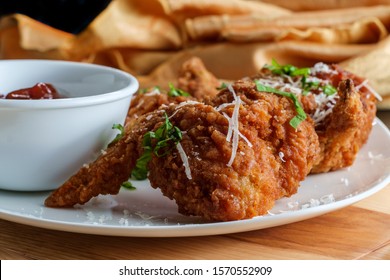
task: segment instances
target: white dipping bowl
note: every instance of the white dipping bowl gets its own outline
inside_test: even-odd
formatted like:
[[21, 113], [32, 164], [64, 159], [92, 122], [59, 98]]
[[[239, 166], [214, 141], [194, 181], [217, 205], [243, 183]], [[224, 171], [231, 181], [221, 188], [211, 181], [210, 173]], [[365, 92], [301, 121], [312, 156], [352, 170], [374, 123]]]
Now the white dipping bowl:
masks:
[[68, 98], [44, 100], [22, 100], [0, 99], [0, 189], [19, 191], [38, 191], [51, 190], [57, 188], [86, 163], [93, 161], [116, 135], [119, 131], [112, 128], [113, 124], [123, 124], [127, 113], [132, 95], [138, 90], [138, 82], [134, 77], [120, 70], [108, 67], [91, 64], [73, 62], [46, 60], [0, 60], [0, 94], [4, 95], [12, 91], [33, 86], [39, 82], [49, 83]]

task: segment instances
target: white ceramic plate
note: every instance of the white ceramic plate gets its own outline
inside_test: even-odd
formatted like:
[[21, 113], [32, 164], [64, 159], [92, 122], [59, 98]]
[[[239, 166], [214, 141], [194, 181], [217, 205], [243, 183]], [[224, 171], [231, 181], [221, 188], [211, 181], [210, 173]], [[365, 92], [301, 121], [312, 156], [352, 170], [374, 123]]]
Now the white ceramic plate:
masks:
[[176, 204], [163, 196], [159, 190], [152, 189], [147, 181], [136, 183], [137, 190], [133, 191], [123, 189], [117, 196], [98, 196], [85, 205], [70, 209], [56, 209], [43, 207], [43, 202], [49, 192], [26, 193], [20, 192], [0, 191], [0, 218], [24, 224], [45, 228], [73, 232], [104, 235], [121, 236], [158, 237], [194, 236], [224, 234], [254, 230], [292, 223], [317, 216], [348, 206], [373, 194], [380, 190], [390, 183], [390, 132], [381, 121], [376, 120], [368, 142], [359, 153], [354, 165], [346, 169], [326, 174], [310, 175], [302, 184], [297, 194], [289, 198], [284, 198], [278, 201], [273, 209], [267, 215], [239, 221], [208, 223], [196, 217], [188, 217], [178, 214]]

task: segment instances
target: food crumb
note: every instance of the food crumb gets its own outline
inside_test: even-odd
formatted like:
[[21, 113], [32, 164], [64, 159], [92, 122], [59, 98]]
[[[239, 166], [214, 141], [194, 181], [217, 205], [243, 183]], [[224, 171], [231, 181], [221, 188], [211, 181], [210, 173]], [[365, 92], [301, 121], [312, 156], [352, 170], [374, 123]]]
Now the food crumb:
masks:
[[335, 200], [335, 199], [333, 194], [331, 193], [332, 194], [325, 195], [320, 198], [321, 203], [324, 204], [328, 204], [336, 201]]

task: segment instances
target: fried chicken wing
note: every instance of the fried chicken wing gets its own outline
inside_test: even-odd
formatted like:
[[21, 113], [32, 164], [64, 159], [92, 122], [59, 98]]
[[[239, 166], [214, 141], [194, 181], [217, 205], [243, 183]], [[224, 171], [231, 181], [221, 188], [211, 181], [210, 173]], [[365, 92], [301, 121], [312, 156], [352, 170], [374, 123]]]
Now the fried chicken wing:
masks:
[[329, 68], [333, 70], [329, 78], [331, 82], [337, 89], [337, 100], [330, 114], [324, 118], [322, 122], [316, 127], [316, 131], [319, 137], [321, 150], [320, 156], [318, 161], [312, 169], [312, 173], [319, 173], [331, 171], [350, 166], [354, 163], [357, 154], [361, 148], [366, 143], [372, 129], [372, 125], [376, 115], [376, 105], [377, 101], [374, 90], [368, 85], [368, 81], [354, 75], [342, 69], [335, 64]]
[[341, 82], [338, 88], [338, 100], [329, 116], [325, 118], [323, 123], [316, 131], [319, 137], [321, 151], [318, 160], [310, 173], [321, 173], [336, 170], [350, 166], [354, 163], [356, 156], [360, 149], [367, 140], [372, 127], [373, 119], [375, 115], [375, 107], [365, 108], [359, 93], [355, 88], [351, 79], [348, 79]]
[[[341, 69], [336, 65], [317, 64], [311, 68], [299, 69], [288, 65], [283, 67], [274, 62], [272, 67], [266, 67], [254, 76], [237, 81], [216, 93], [216, 80], [195, 58], [183, 66], [178, 84], [194, 96], [170, 96], [156, 89], [151, 89], [145, 94], [136, 95], [130, 107], [124, 136], [118, 141], [111, 144], [96, 161], [84, 166], [73, 176], [46, 199], [45, 205], [51, 207], [68, 207], [78, 204], [83, 204], [98, 194], [117, 194], [121, 186], [139, 166], [141, 158], [152, 187], [160, 189], [163, 194], [177, 203], [179, 212], [185, 215], [195, 215], [211, 221], [226, 221], [246, 219], [265, 214], [272, 208], [276, 200], [296, 193], [302, 180], [310, 173], [328, 172], [351, 165], [362, 145], [367, 141], [376, 112], [376, 97], [367, 81]], [[160, 134], [176, 137], [158, 140]], [[157, 152], [156, 147], [163, 151]]]
[[161, 111], [154, 111], [139, 117], [137, 122], [132, 126], [127, 129], [125, 135], [115, 143], [110, 144], [106, 150], [93, 162], [85, 165], [75, 174], [71, 177], [61, 186], [50, 194], [50, 195], [45, 201], [45, 206], [52, 207], [70, 207], [76, 204], [83, 204], [87, 202], [92, 198], [100, 194], [117, 194], [123, 182], [128, 180], [137, 160], [143, 152], [142, 142], [144, 134], [148, 131], [154, 131], [156, 123], [162, 123]]
[[161, 105], [177, 104], [183, 102], [187, 100], [195, 100], [191, 97], [181, 96], [169, 96], [167, 91], [156, 88], [148, 89], [145, 93], [139, 93], [135, 94], [131, 101], [131, 102], [126, 119], [126, 127], [131, 127], [137, 122], [139, 117], [143, 115], [154, 111], [158, 109]]
[[[155, 87], [138, 92], [132, 99], [126, 120], [126, 126], [131, 125], [136, 121], [139, 116], [153, 111], [157, 109], [162, 105], [177, 104], [189, 100], [196, 100], [201, 101], [213, 98], [218, 93], [217, 89], [221, 84], [213, 74], [207, 70], [202, 61], [196, 57], [192, 57], [183, 63], [182, 67], [179, 70], [179, 76], [177, 82], [177, 87], [179, 90], [189, 94], [189, 96], [185, 95], [172, 94], [172, 89], [162, 89], [159, 87]], [[176, 81], [171, 81], [171, 88]]]
[[251, 78], [279, 90], [295, 93], [301, 102], [304, 110], [314, 121], [316, 132], [319, 137], [321, 151], [317, 161], [312, 168], [311, 173], [321, 173], [335, 170], [352, 165], [360, 148], [367, 140], [372, 128], [372, 124], [376, 114], [376, 99], [374, 90], [368, 85], [368, 81], [342, 69], [336, 65], [329, 65], [318, 63], [311, 68], [306, 68], [307, 75], [290, 73], [286, 70], [273, 67], [263, 67], [259, 73]]
[[[189, 176], [178, 149], [163, 158], [154, 157], [151, 161], [149, 179], [152, 186], [160, 188], [163, 194], [177, 202], [180, 213], [187, 215], [199, 215], [209, 220], [222, 221], [245, 219], [264, 214], [272, 208], [276, 199], [294, 194], [309, 171], [319, 150], [317, 137], [310, 119], [302, 122], [297, 131], [288, 123], [296, 113], [293, 104], [288, 98], [257, 91], [254, 82], [237, 82], [232, 87], [233, 93], [227, 89], [221, 92], [212, 106], [201, 104], [184, 106], [174, 112], [170, 120], [184, 132], [181, 144], [188, 159]], [[233, 120], [237, 116], [237, 123]], [[232, 139], [228, 139], [230, 132]]]
[[233, 85], [231, 90], [223, 90], [215, 101], [214, 106], [192, 101], [171, 105], [142, 116], [120, 141], [109, 147], [103, 155], [88, 167], [84, 167], [46, 200], [46, 206], [57, 207], [71, 206], [77, 203], [83, 203], [99, 193], [117, 193], [121, 183], [128, 178], [143, 150], [142, 139], [146, 132], [155, 131], [163, 122], [165, 113], [173, 125], [182, 131], [182, 140], [166, 155], [161, 157], [154, 154], [148, 164], [149, 178], [152, 187], [161, 189], [164, 195], [176, 201], [180, 213], [187, 215], [197, 215], [213, 221], [223, 221], [245, 219], [264, 214], [273, 206], [276, 199], [294, 194], [300, 183], [310, 170], [319, 149], [317, 136], [310, 120], [303, 121], [297, 130], [290, 126], [289, 121], [296, 113], [292, 101], [284, 97], [257, 91], [254, 82], [240, 82]]
[[188, 92], [199, 101], [202, 101], [206, 99], [211, 99], [216, 96], [218, 92], [218, 87], [222, 84], [212, 73], [208, 71], [203, 62], [199, 57], [193, 57], [188, 60], [184, 62], [179, 72], [178, 83], [178, 87]]

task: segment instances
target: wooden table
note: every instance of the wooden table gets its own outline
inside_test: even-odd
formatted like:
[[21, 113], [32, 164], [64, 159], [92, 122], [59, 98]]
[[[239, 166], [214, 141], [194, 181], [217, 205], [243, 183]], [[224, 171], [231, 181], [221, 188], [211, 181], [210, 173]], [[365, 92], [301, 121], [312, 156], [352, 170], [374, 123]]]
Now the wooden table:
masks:
[[[80, 234], [43, 229], [0, 220], [0, 259], [150, 259], [296, 259], [390, 259], [390, 184], [378, 193], [356, 204], [337, 211], [304, 221], [277, 227], [255, 231], [217, 236], [174, 238], [142, 238], [116, 237]], [[390, 127], [390, 112], [379, 112], [378, 116]]]

